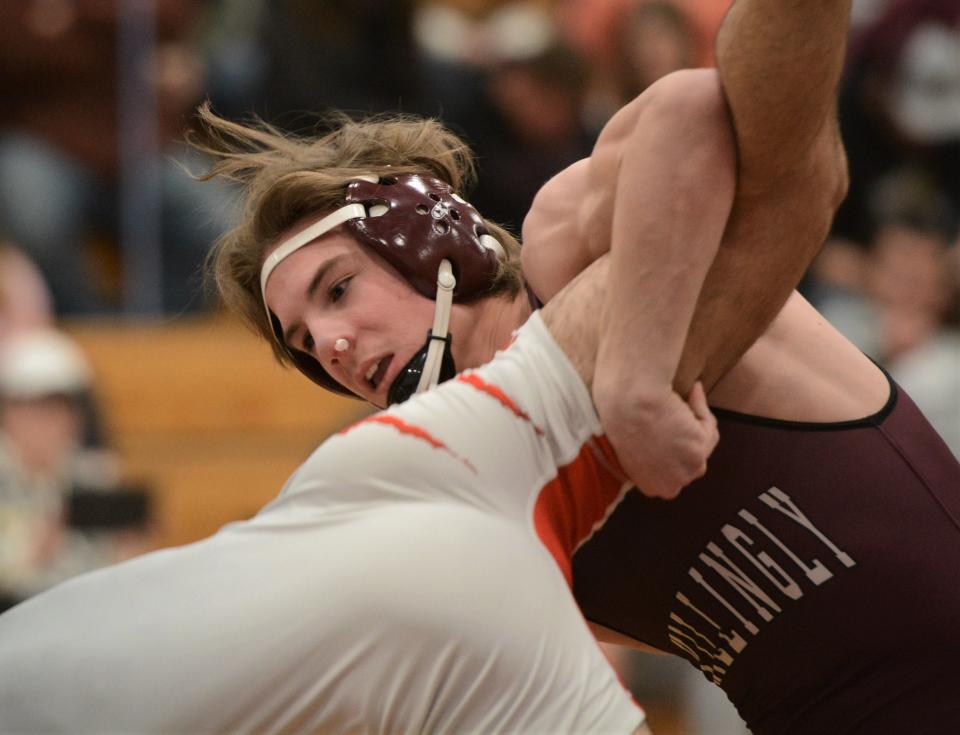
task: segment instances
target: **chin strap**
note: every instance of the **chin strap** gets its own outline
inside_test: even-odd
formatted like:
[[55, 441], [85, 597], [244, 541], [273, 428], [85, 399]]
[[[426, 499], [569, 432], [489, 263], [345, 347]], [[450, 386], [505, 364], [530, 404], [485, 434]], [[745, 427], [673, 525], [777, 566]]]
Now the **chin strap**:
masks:
[[433, 324], [429, 337], [429, 343], [426, 359], [416, 392], [422, 392], [438, 385], [445, 352], [449, 341], [448, 337], [449, 323], [452, 308], [453, 294], [456, 283], [450, 262], [444, 258], [440, 265], [437, 277], [437, 290], [435, 311]]
[[451, 350], [452, 337], [448, 331], [453, 298], [453, 293], [456, 283], [449, 261], [443, 260], [437, 274], [437, 292], [433, 326], [427, 333], [427, 338], [422, 348], [413, 356], [396, 377], [388, 393], [388, 404], [392, 405], [403, 402], [416, 393], [425, 391], [454, 376], [456, 372]]

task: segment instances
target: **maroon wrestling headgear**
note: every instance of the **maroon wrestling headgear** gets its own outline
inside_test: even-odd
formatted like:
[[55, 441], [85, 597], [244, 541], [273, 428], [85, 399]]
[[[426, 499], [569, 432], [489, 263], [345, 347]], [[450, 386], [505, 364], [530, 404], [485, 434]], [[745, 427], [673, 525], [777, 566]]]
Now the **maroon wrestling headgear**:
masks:
[[[468, 301], [490, 290], [497, 272], [498, 259], [505, 255], [502, 246], [488, 231], [476, 209], [453, 192], [447, 183], [435, 178], [411, 174], [357, 179], [348, 185], [343, 207], [278, 246], [265, 261], [261, 273], [261, 290], [265, 300], [266, 283], [273, 268], [288, 255], [341, 224], [362, 243], [370, 247], [388, 262], [421, 294], [437, 301], [436, 317], [426, 345], [399, 374], [390, 391], [390, 403], [398, 402], [440, 378], [447, 379], [455, 372], [449, 349], [450, 337], [446, 334], [451, 300]], [[319, 385], [338, 393], [353, 395], [330, 376], [315, 358], [284, 344], [279, 322], [268, 310], [267, 314], [278, 342], [283, 345], [297, 368]], [[443, 262], [448, 262], [453, 278], [444, 275]], [[443, 343], [430, 351], [433, 342]]]
[[467, 301], [489, 290], [496, 275], [498, 257], [504, 252], [499, 242], [491, 236], [477, 210], [453, 192], [448, 184], [438, 179], [411, 174], [381, 177], [377, 183], [363, 180], [354, 181], [347, 186], [346, 203], [362, 203], [369, 215], [365, 218], [347, 220], [345, 227], [397, 269], [422, 295], [432, 298], [436, 295], [437, 274], [442, 259], [450, 260], [457, 281], [453, 297], [458, 301]]

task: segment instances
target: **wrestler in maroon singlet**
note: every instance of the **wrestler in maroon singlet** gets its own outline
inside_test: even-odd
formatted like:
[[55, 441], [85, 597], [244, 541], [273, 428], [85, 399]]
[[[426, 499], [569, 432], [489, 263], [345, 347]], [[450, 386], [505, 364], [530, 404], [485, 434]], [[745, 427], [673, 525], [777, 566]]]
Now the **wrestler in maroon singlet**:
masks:
[[716, 409], [721, 437], [706, 474], [672, 501], [655, 500], [630, 491], [606, 523], [573, 557], [575, 595], [588, 619], [661, 650], [684, 656], [724, 689], [755, 735], [767, 733], [960, 733], [960, 674], [955, 664], [960, 652], [960, 466], [906, 394], [892, 384], [891, 398], [882, 411], [863, 420], [831, 424], [786, 423]]

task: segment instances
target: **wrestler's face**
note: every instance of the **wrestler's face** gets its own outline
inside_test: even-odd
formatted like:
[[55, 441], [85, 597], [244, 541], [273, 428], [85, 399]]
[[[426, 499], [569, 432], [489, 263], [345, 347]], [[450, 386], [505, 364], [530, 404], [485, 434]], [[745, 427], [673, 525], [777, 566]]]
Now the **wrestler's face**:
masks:
[[[387, 263], [338, 228], [294, 252], [277, 265], [267, 283], [265, 297], [268, 308], [279, 319], [287, 346], [312, 355], [337, 382], [360, 397], [379, 407], [385, 407], [390, 386], [397, 374], [423, 345], [433, 318], [434, 302], [420, 295]], [[285, 232], [280, 241], [311, 224], [312, 220]]]

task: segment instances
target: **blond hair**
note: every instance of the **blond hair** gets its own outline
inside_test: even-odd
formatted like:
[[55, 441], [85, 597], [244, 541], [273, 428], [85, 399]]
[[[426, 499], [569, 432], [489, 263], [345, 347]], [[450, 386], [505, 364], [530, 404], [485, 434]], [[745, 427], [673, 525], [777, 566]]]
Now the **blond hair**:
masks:
[[[409, 173], [431, 176], [447, 182], [456, 191], [463, 192], [475, 183], [475, 165], [470, 147], [436, 120], [394, 114], [355, 121], [341, 112], [329, 115], [330, 132], [316, 137], [300, 137], [282, 131], [260, 119], [249, 125], [222, 119], [205, 104], [197, 110], [204, 141], [194, 137], [190, 143], [216, 161], [202, 179], [222, 177], [238, 182], [244, 188], [244, 205], [239, 224], [218, 239], [207, 259], [206, 273], [226, 307], [240, 314], [247, 324], [271, 343], [276, 356], [283, 362], [290, 362], [283, 346], [277, 344], [265, 313], [259, 278], [267, 247], [283, 232], [308, 216], [323, 215], [343, 205], [346, 186], [361, 174], [393, 175]], [[522, 288], [518, 240], [500, 226], [486, 221], [489, 232], [502, 243], [507, 253], [489, 293], [516, 296]]]

